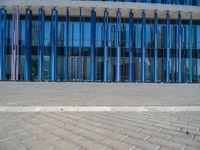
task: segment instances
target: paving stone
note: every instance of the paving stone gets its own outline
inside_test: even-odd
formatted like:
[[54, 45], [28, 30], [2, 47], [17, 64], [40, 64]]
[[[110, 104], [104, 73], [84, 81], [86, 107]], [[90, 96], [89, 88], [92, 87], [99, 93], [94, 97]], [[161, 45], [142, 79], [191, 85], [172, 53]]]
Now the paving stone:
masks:
[[[93, 125], [95, 124], [89, 125], [91, 124], [84, 124], [80, 123], [79, 126], [80, 127], [91, 131], [92, 132], [97, 132], [103, 129], [100, 128]], [[98, 125], [99, 125], [99, 124], [98, 123]]]
[[114, 127], [116, 129], [113, 131], [116, 131], [122, 128], [125, 128], [136, 131], [137, 130], [140, 128], [135, 126], [134, 127], [133, 123], [125, 124], [123, 120], [118, 119], [117, 123], [116, 120], [114, 123], [113, 121], [108, 118], [110, 117], [102, 117], [102, 114], [100, 117], [100, 114], [97, 118], [96, 116], [96, 119], [99, 118], [99, 121], [106, 121], [106, 123], [110, 126]]
[[79, 135], [74, 133], [66, 130], [60, 129], [61, 130], [56, 130], [58, 131], [54, 132], [54, 135], [68, 141], [70, 141], [74, 139], [78, 139], [77, 138], [81, 136]]
[[22, 143], [30, 150], [48, 150], [52, 148], [53, 148], [53, 147], [43, 142], [38, 139], [34, 138], [36, 139], [29, 140]]
[[42, 129], [47, 131], [51, 133], [55, 132], [59, 130], [60, 130], [60, 128], [54, 125], [47, 123], [48, 124], [44, 124], [40, 126]]
[[133, 147], [128, 150], [144, 150], [138, 147], [134, 147], [136, 146]]
[[187, 134], [197, 135], [200, 136], [200, 131], [190, 130], [192, 129], [186, 129], [182, 128], [180, 132]]
[[97, 141], [103, 138], [104, 136], [105, 135], [97, 134], [97, 132], [93, 132], [89, 130], [85, 129], [75, 125], [67, 124], [67, 125], [63, 127], [63, 129], [68, 130], [79, 136], [83, 136], [94, 140]]
[[144, 141], [140, 139], [129, 137], [127, 138], [122, 141], [132, 145], [136, 146], [140, 148], [147, 149], [154, 149], [158, 148], [160, 144], [159, 143], [153, 144], [146, 141]]
[[199, 142], [189, 139], [178, 137], [172, 137], [174, 138], [170, 138], [169, 141], [174, 141], [172, 142], [179, 143], [186, 144], [186, 145], [195, 147], [200, 149], [200, 142]]
[[21, 141], [30, 139], [34, 137], [35, 136], [31, 133], [25, 130], [21, 130], [19, 131], [10, 133], [14, 136], [14, 137]]
[[92, 140], [90, 140], [86, 138], [82, 137], [84, 138], [80, 138], [74, 141], [73, 142], [81, 146], [82, 147], [86, 148], [88, 150], [94, 150], [94, 148], [97, 150], [101, 150], [105, 148], [107, 146], [98, 143]]
[[171, 135], [175, 137], [179, 136], [185, 138], [191, 138], [195, 135], [193, 134], [191, 134], [191, 133], [187, 135], [187, 134], [181, 131], [175, 131], [167, 129], [162, 129], [160, 133], [166, 134], [167, 135]]
[[[84, 118], [84, 122], [86, 123], [83, 123], [82, 119], [73, 115], [71, 115], [69, 116], [73, 118], [74, 119], [75, 117], [75, 120], [73, 120], [69, 118], [67, 118], [63, 119], [65, 122], [65, 126], [68, 126], [69, 123], [74, 125], [74, 124], [80, 128], [80, 127], [82, 128], [86, 128], [84, 129], [90, 130], [94, 132], [96, 132], [102, 129], [98, 127], [96, 127], [100, 124], [94, 121], [89, 120], [85, 120]], [[61, 113], [57, 114], [60, 116], [56, 118], [59, 119], [61, 119], [64, 117], [59, 117], [63, 115], [67, 116], [70, 115], [65, 113], [63, 114], [59, 114]]]
[[168, 129], [177, 131], [181, 129], [182, 128], [171, 125], [168, 125], [160, 123], [156, 123], [153, 125], [161, 128], [167, 128]]
[[188, 124], [192, 126], [194, 126], [192, 127], [200, 128], [200, 124], [191, 122], [191, 123]]
[[0, 141], [0, 150], [20, 150], [25, 149], [25, 146], [24, 146], [18, 142], [13, 140], [14, 139], [8, 139], [10, 140]]
[[144, 124], [140, 123], [142, 124], [138, 123], [137, 124], [136, 126], [139, 130], [140, 128], [147, 129], [155, 131], [157, 131], [161, 128], [160, 127], [152, 125], [148, 125]]
[[173, 149], [181, 149], [183, 146], [183, 144], [173, 142], [162, 139], [160, 138], [152, 137], [148, 139], [148, 141], [155, 144], [160, 145]]
[[102, 149], [104, 150], [113, 150], [113, 149], [109, 147], [105, 147], [105, 148]]
[[200, 143], [200, 136], [196, 135], [198, 136], [194, 136], [194, 140], [199, 141]]
[[72, 143], [61, 139], [62, 138], [58, 138], [49, 142], [48, 143], [48, 144], [53, 146], [54, 147], [59, 149], [60, 150], [76, 150], [80, 147], [77, 145]]
[[[119, 130], [121, 128], [119, 127], [114, 126], [112, 125], [114, 124], [109, 121], [104, 120], [97, 118], [90, 117], [90, 119], [87, 123], [92, 125], [92, 124], [100, 129], [107, 129], [113, 131]], [[81, 122], [76, 122], [77, 126], [78, 124], [79, 123]], [[96, 122], [96, 126], [95, 124]]]
[[22, 128], [24, 127], [17, 125], [19, 124], [15, 124], [14, 122], [8, 125], [4, 125], [6, 126], [1, 127], [1, 131], [2, 129], [4, 132], [8, 132], [7, 133], [16, 131], [24, 129]]
[[116, 140], [109, 138], [105, 138], [100, 141], [99, 142], [108, 146], [108, 147], [112, 147], [110, 148], [121, 150], [121, 149], [126, 150], [130, 149], [130, 148], [134, 146], [132, 145], [130, 145], [126, 143], [124, 143], [118, 140]]
[[[16, 139], [13, 143], [18, 143], [21, 139], [24, 145], [21, 149], [28, 148], [34, 147], [34, 144], [25, 144], [36, 139], [35, 145], [40, 145], [41, 142], [45, 145], [41, 147], [49, 149], [53, 149], [53, 146], [47, 143], [55, 140], [59, 138], [60, 139], [80, 147], [80, 149], [91, 149], [95, 146], [100, 149], [110, 149], [115, 147], [113, 143], [118, 142], [132, 146], [130, 149], [168, 149], [199, 149], [198, 145], [200, 140], [197, 129], [197, 122], [193, 119], [200, 116], [195, 113], [189, 113], [189, 115], [179, 113], [146, 113], [124, 112], [111, 113], [105, 112], [102, 113], [98, 112], [93, 113], [89, 112], [73, 113], [75, 112], [67, 113], [18, 113], [17, 114], [11, 113], [0, 113], [3, 118], [0, 118], [3, 121], [0, 127], [0, 137], [3, 137], [1, 141], [11, 140], [12, 136]], [[179, 126], [181, 122], [184, 122], [189, 119], [186, 117], [193, 115], [195, 116], [190, 120], [190, 124], [186, 123], [181, 126]], [[107, 139], [114, 141], [110, 143], [110, 147], [105, 143], [100, 142]], [[157, 115], [158, 119], [157, 123], [155, 118], [149, 122], [148, 117], [155, 116]], [[194, 122], [194, 128], [189, 126]], [[27, 131], [30, 135], [24, 133], [21, 131]], [[176, 131], [177, 127], [182, 129]], [[189, 134], [184, 133], [188, 130]], [[166, 122], [169, 117], [169, 123]], [[54, 147], [55, 150], [60, 148]], [[160, 121], [164, 118], [164, 122]], [[179, 115], [181, 116], [179, 121]], [[45, 119], [46, 116], [49, 119]], [[16, 122], [17, 119], [20, 122]], [[159, 124], [156, 127], [155, 124]], [[83, 141], [86, 141], [86, 145]]]
[[26, 119], [29, 123], [31, 123], [35, 125], [41, 125], [46, 123], [46, 122], [39, 119], [33, 118], [34, 117], [30, 117]]
[[122, 138], [126, 136], [127, 135], [122, 134], [118, 132], [113, 132], [108, 130], [102, 129], [104, 130], [100, 130], [100, 131], [96, 133], [106, 136], [104, 137], [108, 137], [120, 140]]
[[[97, 132], [102, 129], [101, 127], [101, 123], [97, 122], [98, 121], [93, 121], [93, 118], [91, 118], [84, 116], [81, 115], [78, 117], [72, 114], [71, 116], [71, 114], [67, 117], [72, 117], [78, 120], [75, 121], [79, 122], [77, 121], [81, 122], [79, 121], [83, 122], [78, 124], [76, 123], [79, 127], [84, 128], [90, 130], [94, 132]], [[80, 117], [81, 116], [83, 117]]]
[[103, 137], [104, 139], [104, 135], [102, 135], [92, 132], [85, 130], [81, 130], [81, 132], [80, 130], [78, 134], [84, 137], [86, 137], [93, 140], [98, 141], [102, 139]]
[[53, 122], [51, 123], [55, 122], [55, 120], [49, 117], [42, 113], [38, 113], [40, 114], [32, 114], [32, 118], [33, 117], [36, 119], [40, 120], [44, 122]]
[[56, 119], [56, 118], [49, 116], [50, 113], [47, 114], [47, 113], [43, 114], [39, 114], [41, 115], [39, 117], [35, 116], [36, 119], [44, 121], [43, 120], [43, 118], [47, 118], [46, 119], [44, 122], [44, 123], [48, 123], [53, 124], [59, 127], [61, 127], [65, 125], [65, 123], [61, 121], [57, 120]]
[[56, 138], [56, 136], [51, 133], [47, 132], [43, 130], [40, 131], [35, 133], [34, 132], [34, 136], [39, 140], [43, 142], [48, 142], [48, 141]]
[[198, 150], [200, 149], [192, 146], [187, 146], [183, 149], [186, 150]]
[[145, 134], [140, 132], [138, 133], [130, 130], [124, 129], [125, 130], [121, 130], [120, 133], [122, 133], [131, 137], [133, 137], [143, 139], [149, 135], [147, 135]]
[[38, 132], [41, 131], [41, 128], [37, 125], [31, 123], [26, 120], [20, 120], [22, 121], [18, 122], [19, 125], [23, 127], [23, 129], [25, 129], [32, 133]]
[[68, 123], [64, 126], [62, 128], [66, 130], [69, 130], [76, 133], [82, 130], [84, 130], [78, 126], [78, 123], [74, 124], [75, 123], [71, 124], [71, 123], [72, 122]]
[[161, 150], [172, 150], [170, 148], [164, 147], [162, 146], [158, 149]]
[[147, 135], [158, 137], [165, 139], [168, 139], [166, 138], [170, 135], [166, 134], [160, 132], [147, 129], [142, 129], [144, 130], [140, 130], [142, 131], [138, 133], [140, 134], [143, 133]]
[[0, 130], [0, 140], [2, 140], [6, 139], [11, 138], [8, 132], [7, 132]]
[[195, 130], [198, 131], [199, 129], [200, 128], [189, 125], [180, 124], [173, 122], [172, 121], [171, 125], [174, 126], [181, 128], [183, 128], [187, 130], [187, 129], [191, 130]]

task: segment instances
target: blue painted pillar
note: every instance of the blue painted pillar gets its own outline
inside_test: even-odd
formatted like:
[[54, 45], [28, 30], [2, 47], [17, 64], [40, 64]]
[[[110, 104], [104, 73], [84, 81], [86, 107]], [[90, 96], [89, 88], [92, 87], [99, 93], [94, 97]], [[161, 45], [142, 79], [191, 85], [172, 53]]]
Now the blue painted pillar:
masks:
[[192, 5], [192, 1], [194, 0], [189, 0], [189, 5]]
[[77, 68], [78, 72], [78, 81], [82, 80], [81, 79], [81, 72], [82, 60], [81, 56], [82, 50], [82, 8], [80, 8], [79, 13], [79, 44], [78, 57], [78, 61], [77, 66], [78, 70]]
[[6, 24], [7, 14], [7, 10], [3, 8], [0, 8], [0, 79], [1, 81], [6, 79], [6, 44], [7, 46], [6, 37]]
[[53, 7], [52, 12], [51, 28], [51, 51], [50, 66], [50, 81], [56, 81], [57, 68], [56, 64], [57, 66], [57, 20], [58, 12], [55, 7], [54, 9]]
[[25, 20], [25, 41], [24, 58], [24, 81], [31, 81], [32, 77], [31, 78], [32, 74], [32, 62], [31, 58], [32, 52], [31, 53], [32, 49], [32, 10], [29, 8], [26, 9]]
[[142, 30], [141, 37], [141, 81], [143, 84], [146, 80], [146, 55], [145, 57], [146, 53], [145, 55], [146, 51], [145, 52], [146, 44], [146, 15], [144, 10], [143, 9], [142, 16], [142, 27], [141, 32]]
[[116, 16], [117, 15], [116, 30], [116, 82], [120, 82], [121, 78], [121, 67], [120, 69], [121, 65], [120, 67], [121, 63], [120, 64], [121, 60], [120, 62], [121, 56], [121, 13], [119, 9], [118, 8], [117, 12]]
[[95, 80], [95, 56], [96, 58], [95, 53], [95, 41], [96, 37], [95, 39], [96, 35], [96, 13], [94, 9], [94, 7], [91, 11], [91, 44], [90, 59], [90, 81], [94, 82]]
[[14, 81], [19, 80], [19, 32], [20, 20], [20, 16], [18, 7], [17, 6], [13, 8], [12, 13], [12, 41], [11, 58], [11, 80]]
[[170, 66], [170, 18], [169, 11], [167, 11], [166, 14], [166, 81], [168, 84], [169, 80]]
[[181, 83], [182, 82], [181, 75], [181, 50], [182, 38], [182, 34], [181, 19], [181, 14], [179, 11], [178, 18], [178, 82]]
[[110, 31], [108, 31], [109, 13], [107, 9], [105, 9], [104, 12], [104, 25], [103, 23], [104, 27], [104, 74], [103, 78], [104, 82], [107, 82], [108, 80], [108, 37], [109, 33], [108, 32]]
[[190, 83], [192, 83], [193, 77], [193, 69], [192, 56], [192, 52], [193, 38], [193, 34], [192, 27], [193, 29], [192, 20], [192, 13], [190, 13], [190, 19], [189, 34], [189, 42], [190, 40], [189, 45], [189, 49], [190, 53], [189, 57], [190, 71]]
[[69, 8], [67, 8], [66, 11], [66, 31], [65, 35], [66, 33], [66, 38], [65, 43], [66, 41], [65, 48], [65, 81], [69, 80], [68, 79], [69, 67], [68, 66], [69, 52]]
[[44, 79], [44, 34], [45, 18], [45, 10], [42, 8], [39, 9], [38, 24], [38, 43], [39, 41], [38, 46], [38, 81], [43, 81]]
[[134, 25], [133, 27], [134, 19], [134, 15], [132, 11], [133, 10], [130, 10], [129, 15], [129, 64], [128, 77], [128, 81], [131, 82], [133, 81], [134, 74], [133, 73], [133, 47], [134, 33], [133, 35], [134, 31]]
[[155, 11], [154, 14], [154, 83], [157, 83], [157, 75], [158, 75], [157, 71], [158, 67], [156, 66], [158, 66], [157, 62], [158, 56], [158, 27], [157, 29], [158, 23], [158, 18], [157, 11]]

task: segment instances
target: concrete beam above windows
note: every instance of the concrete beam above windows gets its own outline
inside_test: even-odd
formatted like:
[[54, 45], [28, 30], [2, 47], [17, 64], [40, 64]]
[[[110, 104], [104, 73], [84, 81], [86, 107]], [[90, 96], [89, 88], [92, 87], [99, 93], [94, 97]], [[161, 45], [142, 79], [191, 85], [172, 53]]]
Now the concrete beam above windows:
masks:
[[82, 7], [82, 15], [85, 16], [90, 16], [90, 12], [92, 8], [95, 8], [97, 17], [103, 17], [104, 12], [103, 14], [105, 8], [107, 8], [109, 12], [109, 16], [112, 17], [116, 17], [116, 9], [120, 9], [123, 18], [124, 17], [125, 18], [129, 16], [129, 11], [131, 8], [134, 12], [134, 17], [137, 18], [141, 18], [142, 10], [145, 10], [146, 14], [146, 18], [151, 18], [153, 19], [154, 10], [157, 10], [158, 16], [159, 18], [164, 19], [165, 19], [165, 14], [166, 10], [168, 10], [170, 14], [171, 19], [177, 19], [178, 13], [176, 12], [181, 12], [182, 18], [184, 20], [189, 20], [190, 18], [190, 12], [192, 12], [193, 16], [193, 20], [199, 20], [200, 18], [200, 6], [189, 6], [179, 5], [157, 4], [146, 3], [124, 2], [116, 2], [94, 1], [82, 1], [60, 0], [33, 0], [4, 0], [4, 4], [0, 3], [1, 7], [3, 5], [8, 9], [8, 13], [11, 13], [13, 6], [21, 6], [19, 7], [20, 11], [20, 14], [25, 14], [25, 10], [29, 5], [33, 11], [33, 14], [38, 14], [38, 9], [42, 6], [43, 6], [46, 12], [46, 16], [51, 14], [51, 9], [56, 6], [58, 10], [59, 16], [65, 16], [66, 11], [66, 7], [70, 7], [70, 16], [79, 16], [79, 10], [78, 8]]

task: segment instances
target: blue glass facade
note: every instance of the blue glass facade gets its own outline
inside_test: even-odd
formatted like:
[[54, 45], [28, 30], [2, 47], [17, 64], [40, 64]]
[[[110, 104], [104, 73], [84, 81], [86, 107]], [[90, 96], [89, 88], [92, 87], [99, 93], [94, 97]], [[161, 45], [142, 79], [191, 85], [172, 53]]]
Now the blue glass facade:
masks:
[[[200, 82], [200, 20], [192, 20], [192, 12], [189, 19], [182, 20], [181, 12], [177, 12], [177, 19], [170, 19], [170, 11], [166, 11], [166, 18], [161, 20], [155, 10], [151, 18], [147, 18], [145, 9], [142, 12], [140, 18], [134, 18], [134, 10], [129, 10], [129, 17], [123, 17], [123, 13], [120, 9], [116, 9], [115, 17], [110, 17], [109, 10], [105, 8], [101, 18], [97, 16], [95, 7], [90, 9], [90, 16], [86, 16], [82, 15], [82, 8], [79, 8], [77, 16], [70, 15], [70, 8], [66, 8], [66, 16], [60, 16], [57, 8], [52, 8], [51, 15], [45, 15], [45, 11], [42, 7], [38, 11], [38, 15], [32, 14], [31, 8], [27, 8], [25, 14], [20, 16], [19, 33], [19, 80], [24, 81], [68, 81], [125, 82], [156, 82], [179, 83], [190, 82], [195, 83]], [[12, 52], [13, 32], [12, 25], [13, 23], [12, 14], [7, 16], [6, 9], [1, 8], [0, 15], [0, 40], [1, 38], [0, 57], [1, 61], [0, 66], [0, 80], [11, 80], [12, 72], [11, 58]]]

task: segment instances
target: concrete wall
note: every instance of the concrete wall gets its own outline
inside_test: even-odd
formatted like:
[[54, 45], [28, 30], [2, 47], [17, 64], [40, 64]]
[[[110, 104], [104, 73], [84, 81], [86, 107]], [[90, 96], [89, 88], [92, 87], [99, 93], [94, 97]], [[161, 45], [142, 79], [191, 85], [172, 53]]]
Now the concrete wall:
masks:
[[137, 18], [141, 18], [141, 13], [143, 9], [144, 11], [145, 9], [147, 18], [153, 18], [154, 9], [158, 11], [158, 17], [161, 18], [165, 18], [166, 11], [169, 10], [171, 19], [177, 19], [177, 12], [179, 12], [180, 11], [182, 15], [182, 19], [189, 19], [189, 15], [191, 11], [193, 15], [193, 19], [198, 20], [200, 19], [200, 6], [188, 6], [178, 5], [156, 4], [140, 3], [128, 2], [113, 2], [91, 1], [82, 1], [60, 0], [3, 0], [5, 1], [0, 1], [1, 5], [5, 6], [8, 10], [9, 13], [11, 13], [12, 7], [15, 6], [19, 6], [21, 15], [25, 13], [25, 8], [29, 6], [33, 9], [33, 14], [38, 14], [38, 8], [42, 6], [44, 6], [47, 15], [50, 15], [52, 6], [53, 7], [57, 7], [58, 11], [59, 11], [59, 15], [64, 16], [65, 16], [65, 11], [66, 7], [70, 7], [70, 15], [73, 16], [78, 16], [79, 14], [78, 8], [82, 7], [83, 9], [83, 16], [90, 16], [90, 12], [91, 8], [95, 8], [99, 17], [103, 16], [103, 12], [105, 8], [109, 8], [109, 13], [111, 17], [115, 17], [116, 15], [116, 9], [120, 9], [122, 13], [122, 17], [128, 17], [128, 13], [130, 9], [133, 9], [135, 17]]

